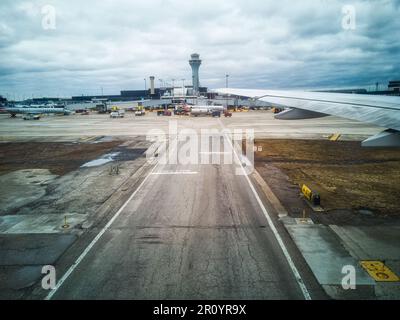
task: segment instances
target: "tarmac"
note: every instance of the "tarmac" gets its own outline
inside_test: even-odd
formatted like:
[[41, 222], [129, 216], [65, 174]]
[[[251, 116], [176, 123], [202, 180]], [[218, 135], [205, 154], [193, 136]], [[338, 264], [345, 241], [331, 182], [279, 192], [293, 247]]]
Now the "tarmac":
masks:
[[[327, 226], [310, 221], [306, 224], [291, 217], [285, 206], [272, 194], [267, 179], [262, 184], [252, 175], [249, 183], [245, 177], [236, 174], [237, 164], [186, 165], [182, 164], [157, 164], [158, 155], [154, 153], [150, 163], [144, 155], [119, 161], [122, 170], [116, 175], [110, 175], [114, 160], [80, 168], [61, 176], [55, 176], [44, 168], [29, 172], [17, 171], [1, 175], [3, 192], [17, 179], [25, 182], [27, 193], [23, 198], [17, 192], [23, 188], [18, 182], [0, 201], [8, 206], [0, 217], [0, 298], [29, 299], [155, 299], [357, 299], [399, 299], [399, 283], [376, 283], [358, 264], [363, 259], [383, 260], [398, 275], [400, 256], [398, 226]], [[254, 129], [256, 138], [292, 138], [325, 139], [331, 134], [341, 133], [344, 140], [360, 140], [379, 132], [380, 128], [334, 117], [295, 121], [276, 121], [268, 110], [234, 114], [232, 118], [157, 117], [153, 112], [140, 118], [128, 113], [124, 119], [111, 119], [106, 115], [49, 116], [37, 121], [27, 121], [0, 116], [0, 136], [2, 142], [49, 142], [98, 143], [98, 138], [115, 141], [134, 149], [149, 148], [145, 136], [154, 128], [168, 131], [170, 120], [176, 120], [179, 128], [186, 128], [199, 132], [203, 129]], [[56, 265], [58, 279], [64, 280], [56, 290], [49, 292], [40, 287], [42, 265]], [[357, 290], [345, 291], [341, 288], [342, 267], [353, 264], [357, 272]], [[305, 286], [306, 293], [300, 284], [298, 275]], [[66, 217], [69, 227], [63, 228]], [[8, 214], [11, 207], [15, 214]]]
[[[133, 113], [126, 113], [125, 118], [110, 119], [108, 115], [95, 113], [88, 115], [75, 114], [68, 116], [46, 116], [37, 121], [24, 121], [20, 117], [12, 118], [4, 114], [0, 116], [0, 141], [46, 141], [48, 136], [53, 141], [75, 141], [79, 139], [88, 139], [101, 136], [121, 137], [132, 136], [146, 136], [150, 129], [156, 128], [167, 132], [170, 120], [178, 120], [180, 129], [186, 127], [196, 130], [218, 127], [216, 118], [200, 117], [194, 118], [185, 116], [173, 117], [156, 116], [156, 112], [148, 112], [144, 117], [135, 117]], [[253, 129], [256, 138], [302, 138], [315, 139], [324, 138], [335, 133], [342, 133], [342, 139], [359, 140], [381, 132], [381, 128], [371, 125], [336, 117], [328, 117], [317, 119], [289, 121], [281, 121], [275, 120], [273, 114], [269, 111], [235, 112], [232, 118], [221, 118], [226, 128], [231, 130], [238, 129]]]

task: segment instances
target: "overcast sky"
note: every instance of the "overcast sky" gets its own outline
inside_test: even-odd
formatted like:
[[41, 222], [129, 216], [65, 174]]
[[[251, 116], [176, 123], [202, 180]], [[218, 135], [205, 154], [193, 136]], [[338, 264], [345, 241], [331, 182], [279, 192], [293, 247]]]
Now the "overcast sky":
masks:
[[[80, 0], [58, 1], [51, 0], [32, 1], [0, 0], [0, 94], [13, 98], [46, 96], [99, 95], [103, 86], [104, 94], [118, 94], [121, 89], [144, 89], [144, 79], [153, 74], [157, 80], [186, 79], [186, 85], [191, 81], [191, 71], [187, 61], [191, 53], [198, 52], [203, 62], [200, 71], [201, 85], [211, 88], [225, 87], [225, 73], [230, 74], [230, 86], [238, 88], [308, 89], [354, 87], [371, 85], [377, 82], [384, 84], [391, 79], [400, 78], [399, 69], [400, 45], [400, 1], [396, 1], [282, 0], [133, 0], [119, 1], [115, 0], [97, 1]], [[343, 13], [344, 5], [352, 5], [355, 9], [355, 27], [350, 20], [351, 12]], [[52, 7], [56, 13], [53, 20]]]

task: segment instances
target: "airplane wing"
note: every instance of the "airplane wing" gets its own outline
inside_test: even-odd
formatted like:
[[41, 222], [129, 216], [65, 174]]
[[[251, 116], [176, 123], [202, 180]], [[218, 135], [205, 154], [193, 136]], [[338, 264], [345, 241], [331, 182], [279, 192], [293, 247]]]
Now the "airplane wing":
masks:
[[322, 92], [286, 91], [253, 90], [251, 89], [234, 89], [225, 88], [214, 90], [216, 93], [227, 94], [240, 97], [246, 97], [267, 102], [274, 106], [290, 108], [278, 114], [274, 117], [283, 120], [306, 119], [332, 115], [373, 124], [387, 129], [387, 130], [364, 141], [362, 145], [370, 147], [382, 146], [400, 146], [400, 97], [396, 96], [387, 96], [360, 94], [328, 93]]

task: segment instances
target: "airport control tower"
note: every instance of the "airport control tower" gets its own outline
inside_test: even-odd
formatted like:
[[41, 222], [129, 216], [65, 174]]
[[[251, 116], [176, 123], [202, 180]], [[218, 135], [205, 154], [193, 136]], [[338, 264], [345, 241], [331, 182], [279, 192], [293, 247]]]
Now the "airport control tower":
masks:
[[198, 94], [199, 90], [199, 68], [201, 64], [201, 62], [199, 54], [195, 53], [194, 52], [191, 56], [191, 60], [190, 58], [189, 63], [192, 69], [192, 74], [193, 88], [194, 94]]

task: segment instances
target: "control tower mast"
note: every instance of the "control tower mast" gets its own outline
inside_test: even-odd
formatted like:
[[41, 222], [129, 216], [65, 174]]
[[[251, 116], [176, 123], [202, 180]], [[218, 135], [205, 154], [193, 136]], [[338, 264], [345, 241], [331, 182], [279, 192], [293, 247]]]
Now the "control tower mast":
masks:
[[200, 86], [199, 77], [199, 69], [202, 62], [200, 59], [200, 55], [196, 53], [193, 53], [191, 56], [191, 60], [190, 58], [189, 63], [192, 69], [192, 73], [193, 89], [194, 92], [193, 92], [196, 96], [199, 92], [199, 84]]

